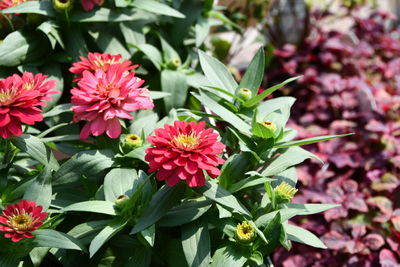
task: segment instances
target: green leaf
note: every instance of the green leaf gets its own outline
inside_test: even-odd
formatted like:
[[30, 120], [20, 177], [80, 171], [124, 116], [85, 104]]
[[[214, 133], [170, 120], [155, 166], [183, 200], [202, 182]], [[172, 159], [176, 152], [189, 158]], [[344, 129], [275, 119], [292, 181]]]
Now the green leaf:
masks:
[[154, 246], [155, 238], [155, 226], [154, 224], [149, 227], [141, 231], [140, 233], [150, 246], [152, 247]]
[[194, 97], [195, 97], [203, 104], [208, 107], [212, 111], [217, 114], [223, 119], [228, 122], [233, 126], [240, 131], [250, 135], [250, 126], [242, 120], [232, 112], [225, 108], [209, 97], [205, 94], [198, 95], [193, 93], [192, 93]]
[[112, 222], [110, 223], [97, 234], [90, 244], [89, 249], [90, 257], [94, 257], [92, 256], [99, 250], [101, 246], [105, 243], [112, 237], [116, 234], [123, 229], [128, 222], [127, 220], [121, 220], [121, 218], [117, 218]]
[[86, 251], [86, 249], [80, 242], [80, 241], [66, 234], [50, 229], [39, 229], [34, 232], [35, 237], [34, 241], [37, 247], [46, 247], [55, 248], [68, 249]]
[[54, 64], [48, 63], [50, 64], [45, 64], [41, 69], [41, 73], [48, 75], [48, 80], [53, 80], [56, 82], [56, 86], [49, 92], [56, 91], [59, 93], [51, 95], [52, 100], [45, 101], [47, 104], [47, 106], [42, 108], [43, 112], [47, 111], [53, 107], [60, 99], [62, 95], [64, 88], [64, 81], [62, 73], [60, 64]]
[[134, 12], [130, 12], [126, 9], [115, 8], [111, 9], [101, 7], [93, 10], [89, 12], [82, 10], [75, 10], [70, 16], [70, 21], [83, 23], [86, 22], [115, 22], [132, 21], [139, 18]]
[[138, 27], [138, 23], [140, 25], [139, 23], [131, 22], [123, 22], [119, 24], [122, 33], [126, 43], [128, 46], [132, 46], [146, 43], [145, 35], [144, 34], [141, 27]]
[[186, 80], [186, 76], [182, 72], [165, 69], [161, 73], [161, 85], [162, 91], [169, 93], [171, 96], [164, 99], [165, 106], [166, 110], [170, 110], [172, 108], [178, 108], [183, 107], [186, 101], [188, 86]]
[[23, 198], [27, 200], [35, 201], [37, 205], [41, 205], [44, 211], [46, 211], [50, 205], [52, 196], [52, 189], [51, 182], [52, 176], [50, 168], [46, 166], [43, 171], [39, 174], [27, 188]]
[[145, 54], [159, 71], [161, 70], [162, 60], [162, 56], [159, 50], [155, 47], [149, 44], [140, 44], [136, 46], [134, 47], [136, 47]]
[[[290, 114], [290, 109], [295, 102], [297, 100], [293, 97], [277, 97], [279, 98], [275, 98], [268, 100], [267, 100], [260, 104], [257, 108], [257, 114], [256, 121], [261, 121], [266, 120], [266, 117], [270, 114], [274, 112], [278, 112], [283, 113], [285, 112]], [[286, 121], [282, 122], [280, 122], [280, 125], [285, 125]], [[286, 118], [282, 118], [287, 120]]]
[[288, 224], [286, 227], [288, 238], [290, 240], [301, 243], [318, 248], [326, 249], [327, 248], [324, 244], [319, 238], [309, 231], [303, 228], [294, 225]]
[[136, 171], [134, 169], [120, 168], [115, 168], [110, 171], [105, 177], [104, 182], [104, 188], [105, 200], [110, 202], [114, 202], [118, 196], [125, 195], [131, 197], [137, 188], [139, 183], [139, 178]]
[[271, 130], [272, 129], [266, 127], [260, 123], [256, 122], [257, 123], [254, 123], [252, 128], [252, 132], [254, 136], [260, 137], [264, 139], [272, 138], [275, 136], [275, 132]]
[[241, 246], [235, 243], [229, 243], [229, 244], [217, 249], [214, 254], [212, 258], [212, 261], [210, 267], [242, 267], [245, 263], [250, 255], [248, 255], [249, 253], [243, 249], [242, 248]]
[[138, 221], [130, 233], [130, 234], [134, 234], [143, 230], [157, 222], [157, 221], [167, 213], [180, 198], [185, 188], [180, 184], [175, 185], [177, 186], [171, 187], [164, 185], [153, 197], [150, 202], [148, 206], [141, 215], [138, 220]]
[[208, 180], [204, 186], [200, 187], [193, 188], [193, 190], [199, 193], [223, 206], [230, 211], [235, 211], [247, 217], [251, 217], [249, 212], [243, 204], [238, 201], [235, 197], [223, 188], [212, 182]]
[[71, 112], [71, 110], [72, 104], [68, 103], [69, 104], [61, 104], [54, 107], [49, 111], [43, 114], [44, 119], [45, 118], [48, 118], [56, 116], [66, 112]]
[[199, 219], [193, 222], [182, 227], [182, 245], [185, 256], [189, 267], [194, 267], [209, 266], [210, 258], [210, 253], [211, 247], [207, 221]]
[[181, 59], [179, 55], [175, 50], [165, 39], [160, 36], [160, 38], [163, 54], [164, 58], [164, 62], [168, 64], [171, 60], [174, 60], [179, 59], [180, 62], [181, 60]]
[[[21, 65], [23, 63], [28, 62], [32, 62], [38, 64], [42, 60], [44, 55], [48, 52], [47, 48], [49, 47], [48, 42], [44, 37], [43, 33], [31, 32], [32, 33], [21, 31], [15, 31], [6, 36], [6, 37], [0, 45], [0, 66], [5, 66], [9, 67]], [[31, 51], [35, 51], [35, 53], [28, 53]]]
[[164, 215], [158, 223], [161, 227], [170, 227], [179, 226], [190, 222], [195, 220], [201, 216], [209, 210], [212, 204], [212, 201], [203, 197], [202, 198], [190, 200], [185, 201], [174, 207]]
[[207, 78], [211, 83], [212, 86], [223, 89], [232, 93], [234, 93], [238, 85], [228, 70], [224, 65], [224, 64], [200, 50], [199, 51], [199, 57], [201, 66], [204, 73]]
[[244, 179], [243, 179], [236, 183], [231, 185], [228, 187], [228, 191], [232, 193], [237, 192], [241, 190], [246, 188], [255, 186], [263, 184], [266, 182], [269, 182], [274, 180], [269, 178], [263, 177], [255, 179], [255, 177], [249, 177]]
[[346, 136], [353, 135], [353, 133], [347, 133], [349, 134], [333, 135], [319, 136], [305, 139], [287, 142], [282, 143], [278, 143], [273, 147], [280, 148], [284, 148], [292, 146], [298, 146], [310, 144], [314, 143], [319, 142], [325, 141], [337, 138], [345, 137]]
[[321, 212], [340, 206], [336, 204], [303, 204], [293, 203], [285, 204], [286, 208], [268, 213], [261, 216], [255, 221], [256, 225], [260, 228], [265, 227], [271, 219], [272, 220], [275, 216], [279, 212], [281, 216], [281, 223], [295, 216], [300, 215], [308, 215], [317, 213]]
[[115, 37], [115, 33], [110, 33], [106, 31], [102, 30], [95, 39], [96, 43], [101, 50], [105, 53], [114, 54], [121, 54], [123, 59], [127, 60], [131, 57], [130, 53], [120, 41]]
[[202, 17], [199, 18], [195, 26], [195, 33], [196, 43], [196, 47], [200, 47], [203, 42], [204, 42], [210, 31], [211, 26], [210, 21], [210, 19], [202, 16]]
[[166, 5], [156, 1], [152, 0], [136, 0], [133, 2], [133, 6], [139, 9], [140, 9], [154, 13], [173, 17], [181, 18], [185, 18], [185, 15], [174, 9]]
[[239, 87], [238, 89], [242, 88], [246, 88], [251, 90], [252, 92], [252, 96], [258, 95], [257, 94], [264, 77], [265, 61], [264, 49], [262, 46], [253, 58], [248, 67], [243, 77], [240, 82]]
[[[280, 241], [280, 237], [282, 229], [281, 219], [280, 212], [277, 212], [275, 216], [268, 224], [263, 231], [264, 235], [265, 236], [267, 240], [267, 244], [263, 244], [261, 248], [258, 250], [261, 250], [264, 254], [268, 255], [272, 253], [276, 248], [278, 245]], [[256, 246], [257, 248], [260, 243], [262, 242], [260, 240]]]
[[89, 51], [86, 42], [84, 35], [84, 31], [80, 25], [74, 25], [74, 27], [71, 27], [65, 32], [66, 36], [66, 51], [69, 56], [73, 58], [74, 61], [80, 61], [79, 57], [83, 55], [87, 55]]
[[[65, 47], [64, 43], [61, 37], [59, 30], [58, 31], [59, 26], [52, 21], [46, 21], [37, 27], [37, 29], [43, 31], [41, 32], [45, 33], [51, 43], [53, 50], [54, 50], [57, 43], [64, 49]], [[24, 2], [27, 3], [31, 3], [31, 1], [29, 2]], [[40, 3], [44, 3], [46, 2], [42, 2]]]
[[251, 107], [255, 105], [262, 100], [267, 97], [275, 91], [279, 89], [289, 83], [298, 79], [302, 77], [303, 76], [296, 76], [298, 77], [293, 77], [289, 79], [288, 79], [281, 83], [277, 85], [271, 87], [262, 92], [262, 93], [255, 96], [244, 103], [243, 106], [247, 107]]
[[282, 151], [282, 154], [281, 154], [271, 161], [267, 167], [262, 171], [261, 176], [272, 176], [282, 172], [287, 169], [302, 162], [307, 159], [312, 158], [317, 159], [321, 161], [318, 157], [307, 151], [299, 147], [289, 147]]
[[71, 229], [68, 233], [69, 235], [79, 239], [82, 243], [89, 244], [93, 238], [94, 233], [98, 232], [106, 226], [111, 222], [111, 218], [107, 220], [103, 220], [91, 221], [87, 222], [77, 225]]
[[75, 182], [80, 180], [83, 175], [90, 177], [91, 175], [95, 175], [106, 169], [111, 167], [113, 163], [112, 157], [114, 156], [113, 152], [109, 150], [89, 150], [77, 153], [64, 163], [54, 175], [53, 180], [53, 185], [61, 185]]
[[52, 152], [40, 139], [30, 135], [23, 134], [23, 135], [17, 137], [17, 136], [11, 138], [11, 142], [22, 151], [23, 151], [30, 155], [34, 159], [38, 161], [44, 165], [49, 167], [54, 170], [59, 170], [59, 165]]
[[96, 213], [111, 215], [116, 215], [114, 208], [114, 204], [113, 202], [98, 200], [89, 200], [91, 201], [87, 201], [75, 203], [66, 207], [61, 210], [62, 212], [73, 211], [91, 212]]
[[51, 17], [55, 17], [57, 15], [54, 9], [51, 1], [28, 1], [3, 10], [2, 9], [0, 13], [6, 14], [25, 13], [38, 14]]
[[149, 95], [151, 99], [156, 100], [154, 99], [159, 99], [167, 97], [171, 97], [171, 93], [167, 92], [152, 91], [151, 90]]

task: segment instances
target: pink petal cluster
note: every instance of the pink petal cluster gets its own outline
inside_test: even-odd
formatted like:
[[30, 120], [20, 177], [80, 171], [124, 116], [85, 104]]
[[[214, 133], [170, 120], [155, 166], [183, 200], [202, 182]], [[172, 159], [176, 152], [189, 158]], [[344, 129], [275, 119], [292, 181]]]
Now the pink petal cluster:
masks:
[[218, 141], [219, 134], [215, 132], [212, 128], [205, 129], [205, 121], [198, 123], [193, 121], [189, 122], [183, 121], [175, 121], [173, 126], [166, 124], [161, 128], [155, 130], [155, 136], [148, 137], [148, 142], [155, 146], [147, 149], [145, 158], [149, 163], [150, 168], [148, 172], [153, 172], [158, 171], [156, 177], [159, 180], [166, 180], [167, 186], [174, 186], [181, 180], [185, 180], [190, 187], [204, 186], [205, 182], [204, 169], [213, 179], [220, 175], [220, 170], [215, 166], [225, 163], [223, 159], [217, 156], [223, 152], [225, 145]]
[[98, 136], [105, 132], [110, 138], [117, 138], [121, 133], [121, 125], [118, 119], [133, 119], [133, 116], [128, 112], [139, 110], [148, 109], [152, 109], [154, 105], [150, 97], [144, 95], [150, 92], [146, 89], [140, 87], [145, 81], [135, 76], [135, 72], [128, 72], [128, 69], [123, 65], [110, 65], [107, 71], [99, 69], [93, 73], [90, 71], [83, 71], [83, 76], [78, 83], [78, 87], [71, 89], [72, 96], [71, 101], [73, 105], [72, 110], [74, 113], [74, 122], [82, 121], [87, 121], [80, 134], [80, 139], [85, 139], [91, 134]]
[[12, 7], [28, 1], [30, 0], [0, 0], [0, 10]]
[[32, 125], [42, 120], [43, 118], [40, 107], [46, 105], [46, 103], [42, 101], [52, 99], [46, 95], [58, 93], [57, 91], [49, 91], [55, 87], [55, 80], [46, 81], [47, 76], [42, 74], [33, 75], [32, 73], [26, 72], [21, 76], [15, 74], [4, 79], [0, 79], [0, 136], [3, 138], [8, 138], [13, 135], [18, 136], [22, 134], [22, 128], [21, 123]]
[[0, 231], [5, 232], [5, 238], [11, 238], [11, 241], [16, 242], [20, 241], [24, 238], [33, 238], [32, 232], [42, 225], [47, 213], [42, 211], [42, 206], [37, 206], [36, 202], [23, 199], [20, 203], [7, 205], [0, 216]]
[[81, 0], [81, 4], [82, 8], [86, 11], [90, 11], [96, 6], [94, 5], [101, 6], [104, 2], [104, 0]]
[[78, 82], [82, 77], [83, 71], [91, 71], [93, 74], [97, 70], [102, 70], [103, 72], [107, 72], [110, 66], [115, 65], [121, 65], [127, 71], [131, 70], [139, 66], [137, 65], [132, 65], [131, 66], [132, 62], [127, 60], [123, 61], [121, 55], [113, 55], [105, 53], [88, 53], [88, 58], [80, 57], [81, 61], [75, 62], [69, 70], [70, 72], [78, 75], [79, 76], [73, 80]]

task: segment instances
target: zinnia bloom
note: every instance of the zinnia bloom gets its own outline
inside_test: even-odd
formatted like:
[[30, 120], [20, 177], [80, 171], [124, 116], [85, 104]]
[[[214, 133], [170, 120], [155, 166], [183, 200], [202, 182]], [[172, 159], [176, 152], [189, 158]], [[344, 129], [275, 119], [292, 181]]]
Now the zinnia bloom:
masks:
[[185, 180], [190, 187], [204, 186], [205, 182], [204, 170], [208, 173], [210, 177], [215, 178], [220, 174], [220, 170], [215, 166], [225, 163], [223, 159], [217, 156], [224, 150], [225, 145], [217, 141], [219, 134], [215, 132], [212, 128], [205, 129], [205, 122], [202, 121], [197, 124], [193, 121], [189, 122], [183, 121], [175, 121], [173, 126], [166, 124], [161, 128], [155, 130], [155, 136], [148, 137], [148, 140], [154, 147], [146, 149], [146, 154], [145, 158], [149, 163], [150, 168], [149, 172], [158, 171], [156, 177], [159, 180], [166, 180], [166, 184], [170, 186], [176, 185], [179, 180]]
[[33, 238], [32, 232], [42, 225], [47, 213], [42, 211], [42, 206], [36, 206], [36, 203], [33, 201], [28, 201], [24, 199], [20, 203], [7, 205], [0, 216], [0, 231], [6, 232], [4, 236], [7, 238], [11, 238], [12, 242], [17, 242], [24, 238]]
[[122, 65], [111, 65], [106, 73], [102, 70], [97, 70], [94, 74], [89, 71], [84, 71], [82, 79], [78, 83], [78, 87], [71, 90], [72, 97], [70, 102], [75, 105], [71, 108], [74, 113], [74, 121], [77, 122], [83, 120], [87, 121], [80, 134], [81, 139], [86, 139], [91, 133], [95, 136], [101, 135], [105, 132], [110, 138], [117, 138], [121, 133], [121, 126], [118, 118], [133, 119], [133, 116], [128, 112], [137, 110], [152, 109], [154, 105], [150, 97], [142, 95], [150, 93], [147, 89], [139, 88], [144, 82], [133, 73], [128, 72], [126, 68]]
[[32, 125], [37, 122], [42, 121], [43, 117], [39, 106], [44, 106], [47, 104], [42, 100], [49, 100], [50, 98], [45, 95], [57, 93], [59, 92], [49, 92], [55, 85], [55, 81], [45, 81], [47, 75], [37, 74], [34, 76], [30, 73], [24, 73], [22, 77], [16, 74], [4, 79], [0, 79], [0, 136], [3, 138], [8, 138], [13, 135], [18, 136], [22, 134], [22, 128], [21, 123]]
[[104, 2], [104, 0], [81, 0], [81, 4], [82, 8], [86, 11], [88, 11], [92, 10], [95, 6], [96, 5], [101, 6]]
[[83, 72], [87, 70], [93, 73], [97, 70], [102, 70], [103, 72], [107, 72], [111, 65], [121, 65], [127, 71], [131, 70], [137, 67], [138, 65], [131, 65], [132, 61], [122, 61], [122, 56], [118, 54], [119, 55], [113, 55], [105, 53], [101, 54], [102, 53], [88, 53], [88, 58], [80, 57], [81, 61], [73, 63], [73, 66], [68, 70], [72, 73], [79, 75], [74, 81], [79, 81], [82, 77]]

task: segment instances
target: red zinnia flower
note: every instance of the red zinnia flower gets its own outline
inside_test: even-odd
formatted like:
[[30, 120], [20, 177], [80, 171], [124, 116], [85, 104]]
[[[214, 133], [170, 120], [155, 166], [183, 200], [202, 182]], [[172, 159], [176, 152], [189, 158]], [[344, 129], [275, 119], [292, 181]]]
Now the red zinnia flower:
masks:
[[43, 119], [41, 111], [37, 106], [46, 106], [46, 103], [42, 101], [52, 99], [44, 95], [57, 93], [59, 92], [49, 92], [55, 85], [55, 81], [49, 81], [45, 82], [47, 75], [37, 74], [34, 76], [30, 73], [24, 73], [22, 77], [16, 74], [4, 79], [0, 79], [0, 137], [7, 138], [13, 135], [18, 136], [22, 134], [22, 130], [21, 123], [32, 125]]
[[70, 102], [76, 106], [71, 107], [74, 114], [74, 121], [86, 120], [87, 122], [83, 128], [80, 135], [81, 139], [87, 138], [92, 133], [95, 137], [105, 132], [110, 138], [117, 138], [121, 132], [121, 126], [118, 118], [134, 119], [132, 115], [127, 112], [132, 111], [146, 109], [151, 109], [155, 106], [149, 96], [142, 96], [149, 93], [148, 89], [139, 88], [145, 81], [136, 77], [134, 73], [127, 72], [123, 65], [111, 65], [108, 71], [98, 70], [94, 74], [89, 71], [84, 71], [82, 79], [78, 83], [78, 87], [71, 90], [72, 97]]
[[220, 174], [220, 170], [215, 166], [225, 163], [223, 159], [217, 156], [224, 150], [225, 145], [217, 141], [219, 134], [215, 132], [212, 128], [205, 129], [205, 122], [203, 121], [197, 124], [195, 122], [175, 121], [173, 126], [165, 124], [163, 128], [155, 129], [155, 136], [148, 137], [148, 141], [156, 147], [146, 149], [146, 155], [145, 159], [149, 162], [150, 167], [149, 172], [159, 171], [156, 176], [158, 180], [166, 180], [166, 184], [173, 187], [180, 180], [185, 180], [190, 187], [203, 186], [205, 183], [204, 169], [214, 179]]
[[0, 216], [0, 231], [6, 232], [4, 236], [7, 238], [11, 238], [12, 242], [17, 242], [24, 238], [33, 238], [32, 232], [42, 225], [47, 213], [42, 211], [42, 206], [36, 206], [36, 203], [33, 201], [28, 201], [24, 199], [20, 203], [16, 204], [11, 204], [7, 205]]
[[132, 62], [127, 60], [123, 62], [121, 55], [113, 55], [105, 53], [102, 54], [98, 53], [88, 53], [88, 59], [84, 57], [80, 57], [81, 61], [73, 63], [73, 66], [68, 70], [72, 73], [80, 75], [72, 81], [79, 81], [82, 77], [82, 73], [86, 70], [91, 71], [93, 74], [97, 70], [102, 70], [103, 72], [107, 72], [110, 66], [115, 65], [121, 65], [127, 71], [131, 70], [139, 66], [137, 65], [131, 65]]
[[103, 4], [104, 0], [81, 0], [81, 4], [82, 8], [86, 11], [88, 11], [92, 10], [95, 6], [96, 5], [101, 6]]

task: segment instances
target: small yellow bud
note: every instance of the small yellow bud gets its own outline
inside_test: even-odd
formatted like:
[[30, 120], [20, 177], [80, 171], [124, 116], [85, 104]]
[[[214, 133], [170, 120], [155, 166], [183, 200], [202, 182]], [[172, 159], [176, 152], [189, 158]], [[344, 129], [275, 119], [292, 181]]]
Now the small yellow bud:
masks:
[[129, 151], [141, 146], [142, 146], [143, 142], [141, 138], [137, 135], [135, 134], [129, 134], [125, 137], [124, 144], [124, 148]]
[[56, 11], [61, 12], [70, 11], [72, 9], [73, 5], [73, 0], [53, 0], [53, 6]]
[[274, 189], [276, 196], [277, 202], [280, 203], [286, 203], [290, 202], [298, 190], [287, 183], [286, 182], [282, 182], [281, 184]]
[[168, 68], [173, 69], [171, 70], [176, 70], [180, 65], [181, 67], [181, 60], [178, 58], [173, 58], [175, 59], [171, 59], [168, 63]]
[[247, 221], [243, 221], [243, 222], [238, 224], [236, 228], [236, 234], [235, 236], [237, 241], [244, 243], [249, 243], [253, 241], [256, 235], [253, 225], [252, 227]]
[[272, 131], [273, 132], [275, 132], [277, 128], [275, 124], [271, 121], [262, 121], [261, 124]]
[[252, 96], [252, 93], [250, 89], [246, 88], [241, 88], [240, 90], [239, 88], [238, 94], [237, 92], [238, 97], [245, 101], [249, 100]]

